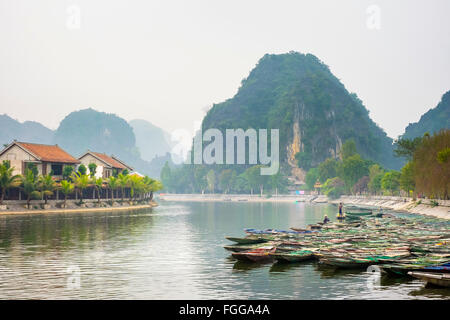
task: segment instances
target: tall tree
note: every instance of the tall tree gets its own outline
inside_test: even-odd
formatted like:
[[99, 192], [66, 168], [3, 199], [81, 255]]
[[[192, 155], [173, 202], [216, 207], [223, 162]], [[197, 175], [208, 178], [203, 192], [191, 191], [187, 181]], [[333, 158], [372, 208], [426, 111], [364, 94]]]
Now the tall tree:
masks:
[[408, 197], [412, 191], [414, 193], [415, 186], [414, 167], [414, 163], [410, 160], [401, 170], [400, 181], [400, 185], [401, 189], [408, 193]]
[[336, 177], [337, 175], [338, 162], [333, 158], [328, 158], [318, 166], [318, 178], [321, 183], [323, 183], [327, 180], [331, 178]]
[[416, 191], [425, 195], [436, 198], [449, 199], [450, 181], [450, 166], [443, 156], [448, 148], [450, 148], [450, 129], [442, 130], [432, 136], [424, 137], [421, 144], [414, 153], [414, 170]]
[[94, 178], [96, 174], [97, 165], [94, 163], [89, 163], [88, 167], [89, 169], [89, 174], [91, 178]]
[[263, 193], [264, 186], [267, 182], [267, 180], [269, 176], [265, 175], [261, 175], [261, 172], [260, 172], [262, 165], [256, 165], [247, 169], [245, 172], [248, 183], [252, 190], [258, 188], [259, 188], [261, 197]]
[[342, 160], [344, 160], [357, 154], [357, 150], [355, 140], [353, 139], [349, 139], [343, 144], [341, 149], [340, 152], [340, 153]]
[[392, 171], [386, 172], [383, 177], [381, 181], [381, 183], [382, 189], [392, 195], [393, 195], [399, 190], [400, 182], [400, 172], [393, 170]]
[[305, 183], [308, 189], [309, 190], [313, 190], [315, 184], [319, 178], [319, 170], [316, 168], [311, 168], [307, 173], [305, 177]]
[[219, 186], [222, 191], [222, 192], [227, 193], [229, 192], [231, 187], [233, 176], [234, 171], [230, 169], [226, 169], [222, 171], [219, 176]]
[[117, 190], [119, 186], [118, 179], [116, 177], [112, 176], [108, 179], [108, 185], [111, 191], [111, 199], [113, 203], [114, 201], [114, 194], [115, 190]]
[[15, 168], [11, 168], [9, 163], [8, 161], [4, 161], [0, 166], [0, 190], [2, 194], [0, 198], [0, 205], [2, 205], [5, 198], [6, 192], [11, 188], [16, 187], [21, 184], [20, 183], [20, 175], [13, 175], [14, 169]]
[[162, 169], [160, 174], [161, 180], [164, 185], [165, 189], [168, 191], [170, 191], [171, 185], [171, 169], [169, 165], [168, 161], [166, 161]]
[[216, 178], [214, 170], [210, 169], [206, 176], [207, 183], [210, 191], [210, 192], [214, 193], [215, 188]]
[[348, 191], [350, 191], [354, 185], [360, 178], [369, 174], [368, 169], [367, 162], [363, 160], [359, 154], [354, 154], [356, 155], [349, 156], [345, 158], [342, 163], [338, 169], [339, 176], [345, 183]]
[[80, 164], [82, 165], [79, 165], [78, 169], [78, 173], [81, 175], [86, 175], [87, 171], [87, 169], [85, 165], [84, 164]]
[[64, 208], [66, 207], [67, 199], [68, 195], [73, 192], [74, 188], [74, 184], [69, 181], [65, 180], [62, 180], [60, 184], [61, 185], [60, 188], [61, 191], [64, 195]]
[[43, 175], [39, 176], [38, 181], [38, 185], [41, 193], [44, 198], [45, 204], [47, 204], [48, 198], [49, 197], [53, 195], [53, 192], [56, 187], [55, 182], [52, 178], [51, 174], [47, 174], [49, 175]]
[[91, 170], [90, 175], [92, 178], [92, 184], [94, 187], [97, 193], [97, 202], [100, 203], [101, 195], [101, 191], [103, 187], [103, 180], [101, 177], [97, 178], [93, 177], [95, 176], [95, 170], [93, 176]]
[[397, 157], [402, 157], [406, 159], [407, 161], [411, 161], [413, 159], [414, 153], [416, 150], [420, 145], [422, 141], [422, 137], [417, 137], [413, 139], [407, 139], [405, 138], [396, 140], [394, 144], [396, 148], [394, 150], [394, 155]]
[[381, 182], [381, 181], [384, 176], [385, 172], [383, 168], [377, 164], [376, 164], [369, 166], [369, 180], [368, 187], [370, 192], [374, 194], [378, 194], [382, 191]]
[[119, 175], [118, 173], [117, 181], [119, 186], [121, 190], [121, 197], [122, 203], [124, 200], [125, 189], [128, 185], [129, 181], [129, 176], [127, 175], [123, 175], [121, 172]]
[[22, 183], [21, 185], [23, 190], [27, 197], [27, 207], [29, 210], [30, 206], [30, 203], [31, 199], [36, 199], [40, 198], [40, 193], [38, 190], [38, 181], [33, 171], [29, 169], [26, 169], [25, 174], [22, 178]]
[[15, 169], [10, 167], [9, 162], [3, 162], [0, 166], [0, 190], [1, 192], [0, 205], [2, 205], [6, 193], [10, 188], [19, 186], [20, 184], [20, 175], [13, 175], [13, 170]]
[[80, 200], [79, 202], [80, 204], [83, 203], [83, 193], [86, 188], [88, 188], [90, 181], [89, 176], [80, 172], [79, 172], [72, 174], [72, 178], [74, 182], [74, 184], [80, 196]]
[[65, 165], [63, 171], [63, 179], [70, 181], [74, 170], [74, 167], [70, 165]]

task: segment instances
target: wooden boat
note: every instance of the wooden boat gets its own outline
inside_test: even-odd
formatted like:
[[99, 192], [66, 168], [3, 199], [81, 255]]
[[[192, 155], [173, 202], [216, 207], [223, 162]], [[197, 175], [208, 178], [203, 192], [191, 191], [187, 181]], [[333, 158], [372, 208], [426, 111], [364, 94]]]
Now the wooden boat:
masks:
[[269, 262], [273, 261], [273, 257], [269, 254], [275, 252], [276, 248], [272, 247], [268, 248], [261, 248], [247, 251], [239, 252], [233, 252], [232, 255], [235, 258], [241, 261], [254, 262], [262, 263], [265, 262]]
[[290, 229], [294, 231], [301, 232], [307, 232], [311, 230], [306, 229], [291, 227]]
[[260, 248], [264, 246], [267, 247], [267, 243], [260, 243], [258, 244], [244, 244], [228, 245], [224, 246], [225, 249], [229, 251], [236, 252], [240, 252], [252, 250]]
[[267, 242], [270, 240], [260, 237], [245, 237], [241, 238], [237, 237], [231, 237], [227, 236], [226, 239], [239, 244], [255, 244]]
[[345, 211], [345, 214], [349, 216], [367, 216], [372, 215], [372, 211], [370, 210], [349, 210]]
[[408, 275], [412, 276], [412, 277], [420, 279], [437, 286], [444, 287], [450, 287], [450, 274], [446, 273], [442, 273], [422, 272], [416, 272], [412, 271], [414, 272], [408, 272]]
[[390, 275], [399, 276], [408, 276], [408, 272], [434, 272], [438, 271], [441, 273], [450, 273], [450, 266], [446, 266], [446, 264], [427, 265], [411, 264], [407, 264], [395, 263], [393, 264], [386, 264], [380, 265], [381, 270], [386, 273]]
[[275, 259], [280, 262], [286, 262], [290, 263], [295, 262], [299, 262], [313, 259], [315, 254], [311, 251], [307, 250], [297, 250], [299, 251], [283, 252], [278, 252], [270, 253], [271, 256]]
[[366, 268], [374, 263], [373, 261], [366, 259], [346, 258], [342, 258], [326, 256], [327, 257], [321, 257], [319, 258], [319, 262], [325, 265], [332, 266], [338, 268], [346, 268], [350, 269], [357, 268]]

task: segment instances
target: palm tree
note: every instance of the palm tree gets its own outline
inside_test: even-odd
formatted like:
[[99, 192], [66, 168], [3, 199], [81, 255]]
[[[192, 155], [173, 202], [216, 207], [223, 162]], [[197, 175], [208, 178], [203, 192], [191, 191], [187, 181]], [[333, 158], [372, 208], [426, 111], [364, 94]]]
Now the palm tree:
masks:
[[38, 181], [38, 185], [45, 202], [43, 203], [47, 204], [48, 197], [53, 195], [53, 191], [55, 188], [55, 181], [53, 180], [51, 175], [50, 174], [48, 175], [43, 175], [39, 176]]
[[20, 185], [20, 175], [13, 175], [13, 172], [14, 168], [10, 168], [6, 163], [4, 163], [0, 165], [0, 188], [1, 190], [0, 205], [2, 205], [6, 192], [11, 188]]
[[119, 186], [117, 177], [111, 176], [108, 181], [108, 185], [111, 190], [112, 202], [114, 202], [114, 192]]
[[64, 195], [65, 196], [64, 201], [64, 209], [66, 206], [67, 198], [69, 194], [73, 192], [74, 188], [74, 184], [66, 180], [62, 180], [61, 183], [61, 191]]
[[101, 177], [97, 178], [94, 177], [92, 180], [93, 185], [95, 188], [97, 192], [98, 199], [98, 203], [100, 203], [100, 193], [103, 186], [103, 179]]
[[89, 177], [87, 174], [83, 174], [79, 172], [73, 174], [73, 178], [74, 184], [78, 191], [80, 195], [80, 201], [79, 203], [81, 204], [83, 200], [83, 192], [89, 185], [89, 181], [90, 183]]
[[153, 193], [162, 189], [163, 189], [163, 184], [159, 181], [151, 178], [147, 176], [145, 176], [143, 180], [144, 180], [144, 183], [148, 186], [148, 190], [150, 193], [149, 200], [152, 201], [153, 197]]
[[133, 176], [129, 176], [128, 182], [130, 189], [130, 195], [133, 200], [134, 200], [136, 195], [140, 193], [143, 188], [143, 181], [142, 183], [143, 178], [136, 175], [131, 175]]
[[28, 169], [27, 169], [25, 173], [25, 176], [22, 177], [22, 188], [24, 192], [27, 196], [27, 204], [28, 210], [30, 207], [30, 200], [33, 198], [39, 198], [41, 194], [37, 189], [38, 189], [38, 182], [32, 170]]
[[124, 175], [121, 173], [119, 174], [118, 175], [117, 180], [118, 184], [121, 189], [121, 195], [122, 203], [124, 200], [124, 190], [128, 185], [129, 181], [129, 177], [128, 175]]

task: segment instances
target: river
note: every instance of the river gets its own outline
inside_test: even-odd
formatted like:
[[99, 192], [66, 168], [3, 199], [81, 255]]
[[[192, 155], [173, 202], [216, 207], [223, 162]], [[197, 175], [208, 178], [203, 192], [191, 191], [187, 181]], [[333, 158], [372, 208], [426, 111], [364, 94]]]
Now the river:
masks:
[[283, 265], [277, 264], [253, 265], [237, 263], [222, 246], [229, 243], [224, 236], [243, 236], [245, 227], [287, 229], [291, 227], [301, 227], [322, 220], [325, 213], [334, 220], [336, 207], [328, 204], [223, 202], [161, 202], [159, 207], [141, 211], [0, 216], [0, 299], [450, 299], [450, 290], [425, 288], [420, 280], [381, 278], [379, 282], [376, 275], [363, 271], [335, 271], [322, 267], [315, 262]]

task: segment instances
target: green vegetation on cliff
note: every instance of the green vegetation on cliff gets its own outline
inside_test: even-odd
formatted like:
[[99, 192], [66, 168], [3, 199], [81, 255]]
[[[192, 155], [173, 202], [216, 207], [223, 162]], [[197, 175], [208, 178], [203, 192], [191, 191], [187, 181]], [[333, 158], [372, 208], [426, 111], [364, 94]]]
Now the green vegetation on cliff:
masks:
[[[285, 54], [266, 54], [244, 80], [236, 95], [222, 103], [216, 104], [210, 109], [203, 121], [202, 129], [217, 128], [223, 130], [227, 128], [263, 128], [280, 130], [280, 163], [285, 167], [289, 157], [295, 156], [289, 149], [297, 139], [300, 158], [305, 159], [305, 168], [314, 167], [329, 157], [336, 157], [343, 142], [353, 138], [359, 151], [363, 157], [377, 162], [388, 168], [400, 168], [401, 161], [393, 157], [392, 139], [370, 119], [368, 111], [356, 95], [348, 92], [343, 85], [330, 71], [328, 67], [313, 55], [292, 52]], [[298, 137], [294, 137], [294, 128], [298, 124]]]
[[406, 128], [404, 133], [401, 138], [408, 139], [413, 139], [417, 137], [421, 137], [427, 132], [430, 134], [436, 133], [442, 129], [450, 129], [450, 91], [447, 91], [442, 97], [442, 98], [438, 105], [434, 108], [423, 114], [418, 122], [414, 123], [410, 123]]

